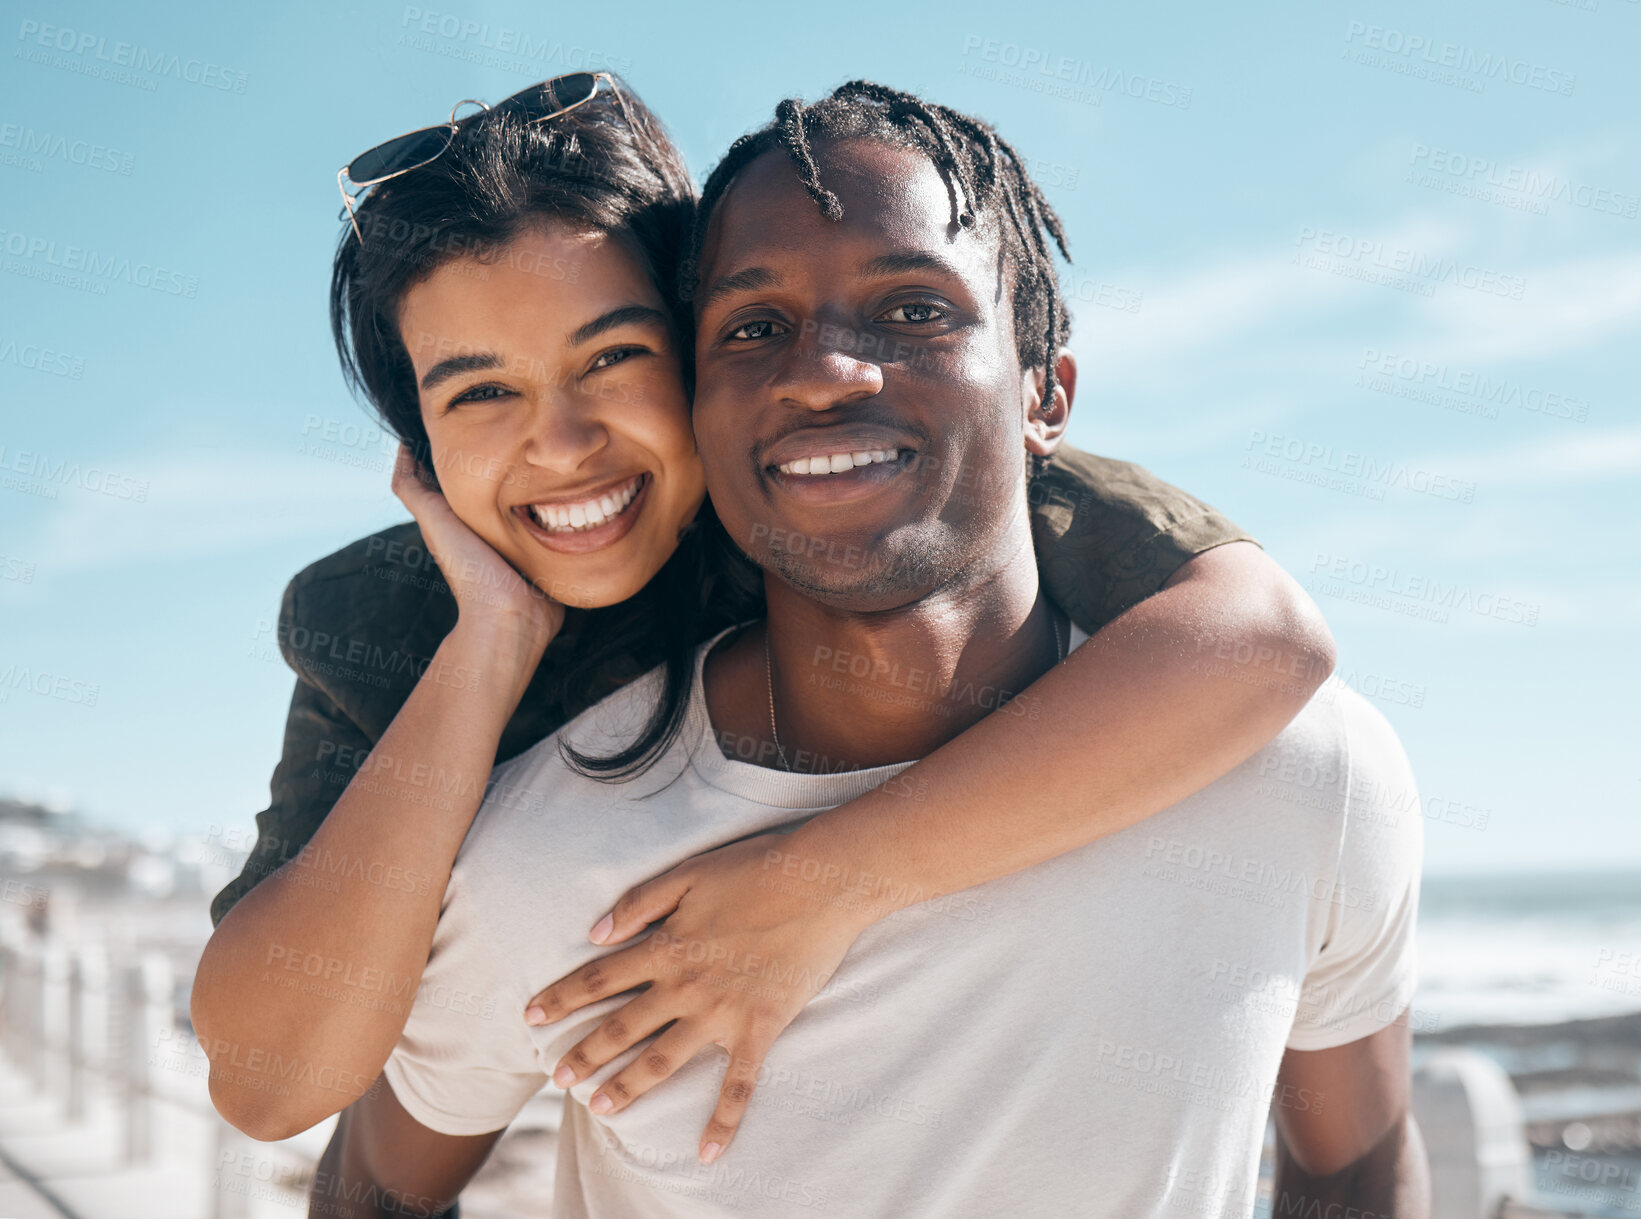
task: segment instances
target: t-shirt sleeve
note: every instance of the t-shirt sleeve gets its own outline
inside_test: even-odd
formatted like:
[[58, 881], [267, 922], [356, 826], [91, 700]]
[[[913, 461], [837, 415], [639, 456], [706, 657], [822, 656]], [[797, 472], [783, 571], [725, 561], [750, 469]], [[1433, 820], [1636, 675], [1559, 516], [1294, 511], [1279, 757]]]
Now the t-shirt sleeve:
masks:
[[[1398, 739], [1383, 715], [1358, 696], [1337, 693], [1344, 718], [1347, 754], [1346, 817], [1337, 869], [1331, 886], [1316, 889], [1310, 898], [1325, 907], [1325, 937], [1304, 978], [1287, 1047], [1303, 1051], [1327, 1049], [1360, 1040], [1396, 1022], [1411, 1005], [1416, 985], [1415, 929], [1422, 858], [1422, 812], [1412, 770]], [[1318, 697], [1344, 691], [1335, 678]]]
[[1137, 465], [1099, 456], [1063, 444], [1043, 473], [1031, 481], [1028, 491], [1037, 557], [1046, 592], [1079, 627], [1092, 634], [1137, 603], [1154, 594], [1181, 565], [1202, 552], [1233, 541], [1255, 541], [1247, 533], [1209, 505]]
[[491, 937], [468, 914], [461, 880], [452, 878], [429, 959], [409, 1019], [383, 1071], [399, 1102], [420, 1124], [446, 1135], [477, 1135], [505, 1128], [548, 1079], [522, 1015], [524, 1005], [503, 973], [505, 965], [496, 958]]

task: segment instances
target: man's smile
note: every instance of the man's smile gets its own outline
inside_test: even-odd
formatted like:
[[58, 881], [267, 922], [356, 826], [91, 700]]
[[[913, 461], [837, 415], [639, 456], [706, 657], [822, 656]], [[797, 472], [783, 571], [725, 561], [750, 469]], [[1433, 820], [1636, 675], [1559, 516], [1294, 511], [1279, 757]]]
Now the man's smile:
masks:
[[900, 480], [917, 459], [918, 449], [910, 443], [904, 431], [873, 424], [858, 423], [805, 428], [790, 433], [768, 449], [764, 457], [763, 473], [770, 483], [784, 493], [807, 505], [824, 505], [851, 502], [871, 495], [891, 483]]

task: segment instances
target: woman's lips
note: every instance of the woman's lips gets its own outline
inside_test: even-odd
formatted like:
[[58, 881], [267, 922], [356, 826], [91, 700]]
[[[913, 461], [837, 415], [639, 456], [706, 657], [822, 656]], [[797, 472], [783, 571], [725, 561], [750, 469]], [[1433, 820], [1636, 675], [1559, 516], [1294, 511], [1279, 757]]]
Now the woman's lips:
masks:
[[[513, 508], [513, 514], [533, 538], [546, 548], [565, 554], [585, 554], [611, 546], [631, 531], [645, 507], [652, 476], [647, 472], [637, 476], [637, 485], [625, 505], [601, 524], [591, 527], [549, 528], [538, 520], [532, 505], [520, 505]], [[562, 507], [553, 504], [549, 508], [551, 516], [558, 517]]]

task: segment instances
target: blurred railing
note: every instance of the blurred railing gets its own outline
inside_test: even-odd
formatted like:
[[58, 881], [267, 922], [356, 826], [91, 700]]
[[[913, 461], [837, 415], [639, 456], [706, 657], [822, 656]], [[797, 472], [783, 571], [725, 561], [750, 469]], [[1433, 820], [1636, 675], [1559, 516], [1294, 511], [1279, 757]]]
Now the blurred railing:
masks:
[[[152, 948], [117, 962], [103, 946], [68, 946], [0, 922], [0, 1051], [31, 1085], [35, 1097], [55, 1102], [60, 1129], [87, 1128], [86, 1168], [102, 1173], [177, 1165], [210, 1185], [203, 1214], [212, 1219], [244, 1219], [252, 1192], [278, 1195], [291, 1208], [303, 1206], [303, 1183], [311, 1173], [315, 1158], [288, 1144], [255, 1144], [223, 1120], [210, 1104], [207, 1061], [187, 1023], [173, 961]], [[63, 1190], [32, 1179], [23, 1165], [19, 1175], [63, 1214], [76, 1213]], [[196, 1130], [193, 1136], [170, 1128], [181, 1120]]]

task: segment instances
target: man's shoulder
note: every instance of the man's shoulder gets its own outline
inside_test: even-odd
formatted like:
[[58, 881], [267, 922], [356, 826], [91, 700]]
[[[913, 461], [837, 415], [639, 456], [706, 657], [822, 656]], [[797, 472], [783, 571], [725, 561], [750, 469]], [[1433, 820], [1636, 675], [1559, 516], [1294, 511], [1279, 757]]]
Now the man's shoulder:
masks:
[[1336, 827], [1381, 830], [1417, 830], [1420, 823], [1419, 797], [1412, 770], [1397, 734], [1381, 710], [1335, 675], [1327, 680], [1284, 731], [1244, 765], [1251, 768], [1261, 796], [1281, 801]]

